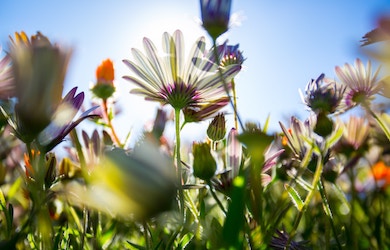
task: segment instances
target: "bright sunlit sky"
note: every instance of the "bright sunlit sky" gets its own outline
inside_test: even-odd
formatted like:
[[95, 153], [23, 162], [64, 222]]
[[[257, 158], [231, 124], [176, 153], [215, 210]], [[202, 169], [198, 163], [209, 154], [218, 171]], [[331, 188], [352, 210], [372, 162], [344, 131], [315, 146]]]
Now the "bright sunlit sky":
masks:
[[[308, 114], [299, 96], [298, 89], [304, 89], [308, 81], [324, 73], [329, 77], [335, 77], [334, 67], [346, 63], [353, 63], [356, 57], [361, 57], [366, 61], [359, 48], [359, 41], [364, 34], [374, 28], [379, 15], [390, 12], [390, 0], [323, 0], [319, 1], [291, 0], [235, 0], [232, 5], [232, 12], [236, 18], [229, 32], [220, 40], [229, 39], [231, 44], [239, 43], [246, 59], [244, 68], [236, 78], [239, 112], [244, 121], [254, 121], [263, 124], [269, 114], [271, 129], [279, 130], [278, 121], [284, 122], [293, 114], [305, 119]], [[7, 0], [0, 3], [0, 44], [6, 49], [9, 35], [23, 30], [30, 36], [40, 31], [54, 42], [64, 43], [74, 47], [74, 54], [70, 63], [64, 93], [76, 85], [90, 97], [89, 86], [95, 79], [95, 69], [105, 58], [111, 58], [115, 65], [116, 85], [119, 91], [117, 98], [122, 112], [114, 122], [123, 138], [130, 128], [136, 134], [146, 122], [153, 118], [158, 104], [144, 101], [142, 97], [129, 94], [129, 90], [135, 86], [121, 78], [132, 73], [122, 62], [122, 59], [132, 59], [130, 49], [134, 47], [143, 50], [142, 38], [147, 36], [161, 49], [161, 36], [164, 31], [171, 33], [180, 28], [184, 35], [187, 50], [191, 47], [196, 38], [208, 35], [199, 25], [200, 9], [198, 0], [171, 0], [159, 1], [145, 0], [141, 1], [127, 0], [109, 1], [45, 0], [39, 1]], [[188, 135], [194, 134], [195, 138], [203, 138], [205, 134], [200, 125], [191, 125], [182, 132]], [[227, 119], [232, 125], [233, 116], [228, 114]]]

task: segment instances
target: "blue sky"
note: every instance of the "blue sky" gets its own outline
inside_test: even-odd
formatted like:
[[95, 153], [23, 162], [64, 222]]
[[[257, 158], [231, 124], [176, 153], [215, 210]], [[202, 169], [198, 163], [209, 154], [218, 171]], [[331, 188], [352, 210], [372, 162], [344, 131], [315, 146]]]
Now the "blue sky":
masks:
[[[233, 44], [239, 43], [246, 59], [243, 70], [236, 79], [238, 99], [238, 108], [244, 121], [253, 121], [263, 123], [269, 114], [271, 128], [279, 130], [278, 121], [285, 121], [293, 114], [305, 118], [307, 114], [299, 96], [298, 89], [304, 89], [307, 82], [322, 73], [334, 78], [334, 67], [346, 63], [353, 63], [356, 57], [366, 58], [359, 48], [359, 41], [364, 34], [376, 26], [376, 17], [386, 12], [390, 14], [390, 0], [332, 0], [310, 1], [298, 0], [294, 1], [282, 0], [269, 1], [255, 0], [237, 0], [232, 3], [232, 11], [239, 20], [222, 39], [228, 39]], [[30, 36], [39, 30], [52, 40], [74, 46], [74, 52], [66, 80], [66, 91], [76, 85], [89, 96], [89, 86], [95, 79], [95, 70], [102, 60], [110, 58], [114, 61], [116, 72], [116, 85], [119, 89], [118, 102], [123, 112], [115, 121], [125, 135], [130, 127], [136, 131], [154, 116], [157, 104], [143, 101], [143, 98], [128, 93], [133, 85], [121, 78], [131, 73], [122, 62], [122, 59], [132, 59], [130, 51], [133, 47], [142, 49], [142, 38], [146, 36], [152, 39], [157, 47], [161, 47], [161, 36], [164, 31], [173, 32], [177, 29], [182, 29], [188, 49], [198, 36], [208, 36], [199, 25], [200, 10], [198, 0], [132, 1], [126, 0], [110, 1], [44, 0], [40, 1], [6, 0], [0, 4], [0, 45], [7, 48], [8, 36], [14, 32], [23, 30]], [[183, 132], [191, 134], [195, 131], [201, 131], [199, 136], [204, 137], [203, 131], [195, 128], [200, 125], [192, 125]], [[234, 117], [227, 115], [228, 122], [232, 122]]]

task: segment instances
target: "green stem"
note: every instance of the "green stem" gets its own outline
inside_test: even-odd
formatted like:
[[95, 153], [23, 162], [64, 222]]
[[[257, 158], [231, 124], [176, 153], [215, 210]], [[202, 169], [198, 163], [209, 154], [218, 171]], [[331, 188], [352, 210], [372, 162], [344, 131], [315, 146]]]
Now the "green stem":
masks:
[[364, 107], [369, 114], [375, 119], [385, 134], [388, 139], [390, 140], [390, 133], [389, 129], [386, 125], [382, 120], [380, 116], [379, 116], [375, 113], [372, 110], [368, 105], [364, 105]]
[[333, 217], [329, 202], [328, 201], [326, 194], [326, 190], [323, 184], [322, 178], [321, 178], [318, 184], [318, 187], [322, 198], [323, 204], [324, 209], [326, 214], [329, 219], [329, 220], [331, 227], [333, 233], [338, 247], [338, 249], [342, 249], [342, 247], [337, 235], [336, 229], [333, 221]]
[[228, 85], [225, 78], [223, 76], [222, 68], [218, 65], [220, 65], [220, 59], [218, 53], [216, 39], [213, 39], [213, 43], [214, 49], [213, 49], [216, 60], [218, 67], [218, 71], [224, 87], [224, 89], [226, 93], [230, 103], [233, 109], [235, 117], [236, 117], [243, 131], [245, 131], [245, 128], [238, 113], [236, 106], [233, 102], [229, 92]]
[[151, 249], [150, 240], [148, 230], [148, 226], [146, 221], [143, 221], [143, 226], [144, 234], [146, 249]]
[[180, 140], [180, 109], [175, 109], [175, 121], [176, 141], [176, 147], [175, 151], [176, 155], [177, 175], [177, 180], [179, 195], [179, 203], [180, 211], [184, 221], [184, 198], [182, 182], [182, 169], [181, 162], [180, 147], [181, 149]]
[[102, 99], [103, 116], [106, 121], [107, 125], [109, 128], [111, 132], [111, 137], [114, 143], [119, 147], [123, 147], [123, 146], [116, 132], [112, 123], [112, 120], [109, 113], [107, 99]]
[[207, 183], [209, 187], [211, 193], [213, 197], [224, 214], [225, 216], [227, 215], [227, 211], [225, 209], [223, 205], [217, 196], [213, 188], [210, 180], [208, 181], [207, 182]]
[[309, 204], [313, 197], [318, 186], [318, 184], [320, 180], [323, 168], [322, 157], [319, 157], [317, 161], [316, 171], [315, 171], [312, 183], [312, 188], [306, 197], [302, 208], [299, 212], [296, 220], [295, 221], [293, 228], [289, 235], [289, 238], [286, 245], [286, 249], [289, 249], [290, 244], [295, 235], [297, 231], [297, 229], [301, 219], [306, 211]]
[[[231, 82], [232, 83], [232, 87], [233, 99], [233, 104], [237, 111], [237, 98], [236, 93], [235, 82], [233, 78]], [[234, 112], [234, 122], [236, 130], [238, 130], [238, 121], [237, 114], [238, 113]]]

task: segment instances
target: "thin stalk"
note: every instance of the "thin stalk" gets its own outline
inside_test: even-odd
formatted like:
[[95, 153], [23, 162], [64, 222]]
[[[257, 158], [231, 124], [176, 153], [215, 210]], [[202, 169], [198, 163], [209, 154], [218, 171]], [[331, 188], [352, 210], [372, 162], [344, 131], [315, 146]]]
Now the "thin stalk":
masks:
[[236, 106], [232, 100], [232, 99], [229, 92], [228, 86], [226, 80], [223, 76], [222, 68], [218, 65], [220, 65], [220, 61], [217, 49], [217, 46], [216, 39], [213, 39], [214, 53], [218, 67], [218, 71], [224, 87], [224, 89], [229, 99], [230, 105], [232, 106], [234, 113], [234, 114], [238, 121], [242, 130], [245, 131], [245, 128], [238, 113]]
[[375, 119], [385, 134], [388, 139], [390, 140], [390, 133], [389, 129], [379, 116], [375, 113], [372, 110], [368, 105], [364, 105], [364, 107], [369, 114]]
[[146, 249], [151, 249], [149, 233], [148, 232], [148, 226], [146, 221], [143, 221], [143, 228], [145, 241]]
[[89, 220], [89, 212], [88, 210], [84, 205], [83, 210], [83, 228], [81, 237], [81, 241], [80, 245], [81, 249], [84, 249], [85, 241], [85, 239], [87, 232]]
[[210, 180], [208, 181], [207, 182], [207, 183], [209, 187], [211, 193], [216, 202], [226, 217], [227, 213], [227, 212], [224, 207], [222, 203], [217, 196], [213, 188]]
[[[235, 84], [234, 77], [231, 82], [232, 86], [233, 100], [233, 104], [237, 111], [237, 100]], [[234, 122], [236, 130], [238, 130], [238, 120], [236, 112], [234, 112]]]
[[318, 187], [322, 198], [324, 210], [327, 215], [328, 216], [332, 231], [334, 235], [338, 248], [338, 249], [342, 249], [342, 247], [337, 235], [336, 229], [333, 220], [333, 218], [329, 202], [328, 201], [326, 194], [326, 190], [323, 184], [323, 182], [321, 178], [318, 184]]
[[118, 147], [122, 147], [123, 146], [121, 142], [120, 141], [119, 137], [118, 137], [116, 132], [112, 123], [112, 119], [110, 117], [108, 109], [107, 99], [103, 99], [102, 102], [103, 114], [104, 118], [106, 121], [107, 125], [109, 128], [111, 132], [111, 136], [113, 141]]
[[179, 195], [179, 205], [181, 213], [182, 214], [184, 220], [184, 205], [185, 207], [184, 200], [184, 196], [182, 184], [182, 172], [180, 148], [181, 148], [180, 141], [180, 109], [175, 109], [175, 121], [176, 141], [176, 148], [175, 152], [176, 156], [177, 174], [177, 180]]
[[307, 195], [302, 208], [299, 212], [297, 218], [294, 223], [293, 228], [289, 235], [289, 238], [286, 245], [286, 249], [289, 249], [291, 242], [295, 235], [297, 231], [297, 229], [303, 216], [306, 211], [308, 206], [314, 195], [321, 177], [321, 176], [323, 169], [322, 157], [319, 157], [317, 161], [316, 171], [315, 171], [312, 183], [312, 187], [311, 191]]

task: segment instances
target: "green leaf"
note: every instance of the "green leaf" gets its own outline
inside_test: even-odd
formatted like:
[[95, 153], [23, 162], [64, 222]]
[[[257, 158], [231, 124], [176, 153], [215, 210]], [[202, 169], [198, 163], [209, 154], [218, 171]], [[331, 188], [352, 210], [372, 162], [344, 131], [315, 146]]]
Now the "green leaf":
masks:
[[5, 198], [3, 193], [0, 187], [0, 211], [4, 209], [6, 204]]
[[287, 184], [284, 185], [284, 186], [290, 197], [293, 203], [296, 207], [299, 210], [297, 211], [302, 211], [304, 204], [298, 193], [294, 188]]
[[240, 237], [240, 233], [244, 225], [244, 221], [245, 219], [244, 215], [245, 203], [245, 190], [246, 184], [244, 176], [237, 176], [233, 181], [233, 187], [232, 194], [231, 198], [232, 200], [229, 207], [224, 225], [222, 234], [224, 242], [229, 248], [232, 247], [237, 249], [241, 249], [242, 241]]
[[344, 131], [342, 126], [338, 126], [338, 127], [330, 136], [326, 141], [326, 148], [330, 148], [337, 143], [342, 136]]

